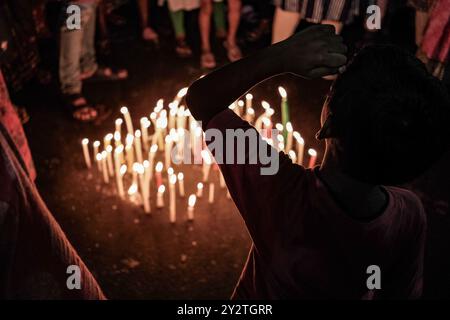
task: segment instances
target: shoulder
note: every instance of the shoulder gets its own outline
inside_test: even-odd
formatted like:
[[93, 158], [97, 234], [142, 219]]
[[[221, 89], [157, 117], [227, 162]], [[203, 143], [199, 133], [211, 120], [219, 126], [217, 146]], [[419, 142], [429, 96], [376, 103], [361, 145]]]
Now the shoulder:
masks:
[[424, 207], [421, 200], [416, 194], [411, 191], [402, 188], [396, 187], [385, 187], [389, 194], [391, 204], [389, 206], [398, 212], [398, 216], [402, 221], [406, 225], [412, 225], [416, 226], [421, 227], [426, 225], [426, 215]]

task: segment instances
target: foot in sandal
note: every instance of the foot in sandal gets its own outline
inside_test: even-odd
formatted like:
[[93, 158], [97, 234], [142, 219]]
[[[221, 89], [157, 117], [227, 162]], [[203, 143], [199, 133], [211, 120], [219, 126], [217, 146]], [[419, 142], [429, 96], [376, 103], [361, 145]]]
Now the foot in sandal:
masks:
[[205, 52], [204, 51], [201, 55], [201, 67], [205, 69], [212, 69], [216, 67], [216, 61], [214, 55], [209, 51]]
[[85, 98], [80, 94], [70, 94], [62, 96], [66, 107], [72, 118], [78, 121], [86, 123], [95, 121], [97, 119], [98, 115], [97, 109], [88, 104]]
[[234, 62], [241, 59], [242, 57], [242, 53], [240, 49], [237, 44], [231, 44], [230, 42], [226, 41], [225, 40], [224, 45], [225, 49], [227, 50], [227, 54], [228, 58], [231, 62]]

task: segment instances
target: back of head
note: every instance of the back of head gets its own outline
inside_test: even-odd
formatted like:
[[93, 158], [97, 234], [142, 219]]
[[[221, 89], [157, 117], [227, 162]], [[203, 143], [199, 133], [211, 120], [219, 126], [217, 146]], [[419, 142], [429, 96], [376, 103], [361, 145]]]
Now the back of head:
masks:
[[440, 81], [429, 74], [422, 63], [413, 56], [394, 46], [370, 46], [363, 49], [356, 55], [343, 74], [336, 80], [331, 91], [328, 107], [332, 114], [332, 137], [336, 143], [339, 156], [344, 171], [355, 178], [369, 183], [390, 185], [408, 182], [423, 172], [440, 156], [448, 149], [450, 134], [450, 105], [448, 93]]

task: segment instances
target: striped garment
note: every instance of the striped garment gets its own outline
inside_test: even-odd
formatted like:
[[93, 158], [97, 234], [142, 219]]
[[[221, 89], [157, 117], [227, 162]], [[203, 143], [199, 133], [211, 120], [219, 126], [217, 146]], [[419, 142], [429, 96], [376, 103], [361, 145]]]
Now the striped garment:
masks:
[[315, 23], [319, 23], [323, 20], [330, 20], [334, 21], [347, 22], [351, 15], [358, 12], [357, 8], [359, 8], [359, 0], [274, 0], [274, 4], [286, 11], [297, 12], [301, 13], [301, 17]]

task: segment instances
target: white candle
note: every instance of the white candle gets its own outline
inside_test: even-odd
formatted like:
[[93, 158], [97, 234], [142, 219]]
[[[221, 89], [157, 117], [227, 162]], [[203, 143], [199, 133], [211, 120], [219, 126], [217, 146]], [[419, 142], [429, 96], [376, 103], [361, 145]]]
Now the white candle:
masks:
[[214, 191], [215, 193], [214, 183], [210, 182], [212, 183], [209, 183], [209, 195], [208, 200], [209, 204], [212, 204], [214, 201]]
[[185, 196], [184, 183], [184, 176], [182, 172], [178, 173], [178, 178], [179, 194], [182, 198], [183, 197]]
[[225, 188], [226, 184], [222, 173], [219, 169], [218, 173], [219, 171], [219, 180], [220, 186], [221, 188]]
[[[114, 157], [116, 182], [119, 196], [123, 199], [125, 195], [124, 192], [123, 184], [121, 160], [121, 156], [120, 156], [123, 151], [123, 145], [122, 145], [118, 147], [117, 147], [114, 152]], [[126, 171], [126, 167], [125, 165], [125, 169]]]
[[122, 144], [121, 141], [121, 133], [118, 131], [117, 130], [114, 134], [114, 136], [115, 146], [117, 147]]
[[197, 197], [200, 198], [202, 197], [203, 193], [203, 187], [204, 189], [203, 183], [199, 182], [197, 185]]
[[309, 164], [308, 168], [313, 168], [315, 166], [317, 157], [317, 152], [313, 149], [312, 148], [308, 150], [308, 153], [310, 157]]
[[203, 177], [202, 181], [205, 182], [209, 181], [208, 180], [211, 166], [212, 160], [208, 150], [202, 150], [201, 155], [202, 153], [203, 163], [203, 167], [202, 171], [203, 173]]
[[107, 152], [105, 151], [104, 150], [101, 154], [102, 168], [103, 178], [105, 183], [109, 183], [109, 178], [107, 164]]
[[154, 162], [155, 156], [158, 148], [159, 147], [155, 144], [151, 146], [148, 157], [149, 159], [149, 179], [151, 180], [153, 176], [153, 172]]
[[175, 223], [176, 221], [176, 197], [175, 184], [177, 179], [175, 175], [171, 175], [169, 180], [170, 204], [170, 221], [171, 223]]
[[144, 162], [143, 161], [142, 151], [141, 138], [141, 132], [140, 130], [136, 130], [135, 135], [135, 146], [137, 161], [140, 163]]
[[170, 135], [167, 135], [165, 138], [165, 150], [164, 148], [165, 154], [165, 167], [168, 168], [171, 166], [171, 155], [172, 143], [172, 139]]
[[84, 157], [87, 168], [91, 169], [91, 160], [88, 147], [89, 143], [89, 140], [86, 138], [82, 140], [82, 145]]
[[104, 149], [108, 148], [106, 147], [112, 144], [111, 143], [111, 142], [113, 138], [114, 137], [112, 133], [108, 133], [104, 138]]
[[137, 184], [133, 184], [129, 187], [128, 192], [128, 194], [131, 200], [134, 201], [135, 201], [136, 197], [136, 193], [138, 192], [138, 188]]
[[165, 187], [164, 185], [160, 185], [158, 188], [157, 195], [157, 203], [156, 201], [157, 208], [163, 208], [164, 206], [164, 197]]
[[140, 164], [136, 162], [136, 163], [133, 164], [132, 169], [132, 182], [133, 184], [137, 184], [138, 182], [138, 174], [139, 166]]
[[127, 165], [128, 165], [128, 169], [131, 172], [134, 161], [134, 150], [133, 146], [134, 136], [129, 134], [127, 134], [126, 141], [126, 148], [125, 146]]
[[196, 196], [192, 194], [192, 195], [189, 196], [188, 203], [188, 208], [187, 213], [189, 222], [194, 220], [194, 209], [196, 201]]
[[114, 169], [112, 155], [113, 147], [110, 145], [109, 144], [106, 148], [107, 160], [107, 164], [109, 176], [112, 177], [114, 174]]
[[148, 150], [148, 139], [149, 141], [148, 134], [148, 129], [151, 125], [151, 123], [148, 119], [147, 117], [143, 117], [140, 119], [142, 138], [143, 146], [144, 150]]
[[291, 150], [288, 153], [288, 154], [293, 163], [296, 163], [297, 161], [297, 157], [295, 153], [295, 151]]
[[293, 127], [291, 123], [292, 122], [287, 122], [286, 125], [287, 136], [286, 147], [286, 152], [288, 152], [292, 149], [293, 143]]
[[155, 167], [155, 174], [156, 184], [158, 188], [162, 185], [162, 177], [161, 173], [163, 169], [163, 165], [162, 162], [158, 162]]
[[[93, 146], [93, 152], [94, 158], [95, 160], [98, 153], [99, 153], [100, 141], [94, 141]], [[97, 168], [100, 172], [101, 170], [101, 163], [98, 161], [96, 161], [97, 164]]]
[[248, 108], [247, 107], [246, 112], [245, 120], [251, 124], [251, 122], [252, 124], [255, 116], [255, 112], [253, 108]]
[[299, 165], [303, 165], [304, 151], [304, 144], [305, 144], [304, 140], [300, 135], [298, 132], [294, 132], [293, 135], [296, 141], [297, 145], [297, 162]]
[[119, 118], [115, 120], [115, 131], [120, 133], [121, 135], [121, 129], [123, 122], [124, 121], [120, 118]]
[[99, 171], [101, 172], [103, 168], [102, 163], [102, 158], [101, 153], [97, 153], [96, 156], [96, 160], [98, 168], [99, 166]]
[[151, 213], [150, 200], [147, 186], [145, 184], [145, 176], [144, 178], [145, 171], [144, 167], [141, 163], [136, 166], [136, 171], [139, 176], [139, 180], [144, 208], [144, 212], [147, 213]]
[[134, 130], [131, 118], [129, 111], [127, 107], [123, 106], [120, 110], [121, 113], [123, 114], [128, 133], [129, 134], [133, 135], [134, 131]]
[[247, 112], [251, 107], [252, 109], [252, 105], [253, 95], [249, 93], [245, 95], [246, 103], [246, 108]]
[[237, 103], [237, 114], [240, 116], [242, 116], [244, 111], [244, 105], [245, 107], [244, 101], [240, 100]]
[[125, 198], [125, 195], [123, 183], [123, 177], [127, 171], [127, 167], [125, 164], [120, 167], [120, 173], [118, 183], [118, 191], [121, 198]]

